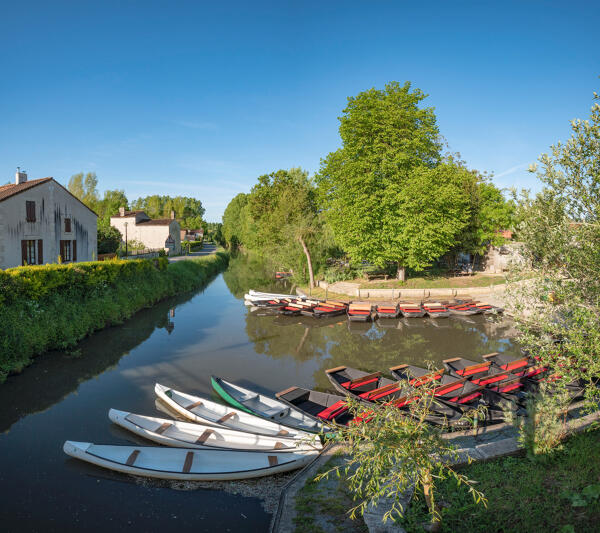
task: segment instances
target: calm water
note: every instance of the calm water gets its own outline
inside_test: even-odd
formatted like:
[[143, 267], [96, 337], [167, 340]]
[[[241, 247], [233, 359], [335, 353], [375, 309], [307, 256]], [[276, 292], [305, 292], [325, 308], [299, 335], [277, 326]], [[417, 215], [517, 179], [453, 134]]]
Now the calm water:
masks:
[[40, 357], [22, 375], [10, 378], [0, 389], [0, 522], [2, 531], [134, 531], [267, 531], [270, 519], [258, 500], [212, 489], [176, 490], [161, 482], [142, 482], [68, 458], [61, 450], [65, 439], [102, 443], [131, 444], [127, 433], [111, 425], [106, 415], [110, 407], [151, 415], [165, 416], [155, 409], [154, 385], [156, 381], [188, 391], [212, 396], [209, 377], [215, 374], [266, 392], [276, 392], [292, 385], [328, 390], [328, 381], [323, 370], [344, 364], [369, 371], [382, 370], [403, 362], [418, 364], [458, 355], [473, 359], [495, 350], [518, 354], [518, 349], [509, 339], [514, 332], [509, 321], [492, 322], [480, 316], [433, 321], [426, 319], [404, 319], [372, 324], [350, 324], [343, 318], [321, 320], [263, 316], [244, 307], [242, 296], [249, 287], [266, 289], [260, 267], [240, 259], [202, 291], [167, 301], [138, 314], [122, 326], [109, 328], [85, 340], [72, 353], [54, 352]]

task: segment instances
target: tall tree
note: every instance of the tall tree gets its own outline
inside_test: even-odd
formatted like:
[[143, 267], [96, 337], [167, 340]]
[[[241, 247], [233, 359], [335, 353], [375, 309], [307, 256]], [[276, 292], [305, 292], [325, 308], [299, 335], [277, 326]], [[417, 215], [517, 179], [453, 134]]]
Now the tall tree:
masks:
[[128, 200], [123, 190], [106, 190], [101, 200], [96, 203], [96, 211], [99, 217], [98, 222], [98, 226], [110, 226], [110, 217], [118, 214], [120, 207], [128, 208]]
[[93, 172], [89, 172], [84, 175], [84, 173], [80, 173], [73, 175], [70, 179], [67, 187], [69, 191], [91, 209], [95, 209], [99, 199], [97, 188], [98, 180], [96, 174]]
[[229, 247], [236, 247], [245, 242], [243, 234], [242, 210], [248, 202], [248, 195], [244, 193], [238, 193], [230, 202], [225, 209], [222, 220], [223, 220], [223, 225], [222, 229], [223, 237]]
[[[349, 99], [340, 121], [341, 148], [324, 158], [317, 178], [323, 207], [339, 245], [355, 259], [364, 259], [380, 266], [391, 260], [397, 263], [398, 278], [404, 280], [406, 266], [418, 270], [424, 268], [439, 252], [444, 253], [451, 244], [451, 239], [465, 224], [464, 213], [458, 213], [452, 203], [461, 197], [454, 179], [455, 170], [450, 164], [433, 171], [441, 159], [439, 133], [433, 108], [418, 106], [427, 96], [418, 89], [412, 91], [409, 81], [402, 86], [396, 82], [390, 82], [383, 90], [371, 89]], [[438, 210], [436, 215], [431, 209], [427, 218], [421, 209], [427, 205], [426, 198]], [[422, 226], [418, 228], [415, 223], [417, 219]]]

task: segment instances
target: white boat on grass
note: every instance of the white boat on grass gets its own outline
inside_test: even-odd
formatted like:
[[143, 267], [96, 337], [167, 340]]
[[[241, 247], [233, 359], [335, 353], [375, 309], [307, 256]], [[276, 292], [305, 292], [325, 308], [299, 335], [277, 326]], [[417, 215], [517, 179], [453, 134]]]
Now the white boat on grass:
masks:
[[258, 301], [276, 299], [284, 299], [288, 298], [299, 299], [304, 299], [307, 297], [292, 294], [270, 293], [263, 292], [251, 290], [245, 294], [244, 299], [250, 301]]
[[315, 451], [281, 452], [255, 452], [231, 450], [205, 450], [182, 448], [101, 445], [84, 442], [65, 441], [63, 448], [65, 453], [76, 458], [108, 469], [133, 475], [163, 479], [195, 481], [232, 480], [260, 477], [288, 471], [303, 467], [309, 463], [319, 454]]
[[213, 449], [230, 449], [250, 451], [265, 451], [282, 452], [305, 451], [318, 451], [322, 449], [321, 441], [317, 438], [313, 438], [311, 442], [305, 442], [299, 439], [289, 439], [260, 435], [195, 423], [191, 423], [135, 414], [114, 409], [110, 409], [108, 416], [112, 422], [140, 436], [162, 445], [184, 448]]
[[194, 422], [262, 435], [297, 439], [312, 440], [312, 434], [303, 431], [296, 430], [225, 405], [213, 402], [209, 400], [175, 390], [157, 383], [155, 387], [155, 392], [160, 399], [182, 416]]

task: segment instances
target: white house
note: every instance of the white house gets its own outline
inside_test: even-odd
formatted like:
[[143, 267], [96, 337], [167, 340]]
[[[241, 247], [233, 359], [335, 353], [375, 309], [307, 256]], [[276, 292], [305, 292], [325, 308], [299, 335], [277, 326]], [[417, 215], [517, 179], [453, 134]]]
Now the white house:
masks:
[[175, 218], [175, 213], [171, 211], [171, 218], [161, 219], [152, 219], [143, 211], [125, 211], [125, 208], [121, 207], [118, 215], [112, 216], [110, 220], [111, 225], [120, 231], [124, 239], [140, 241], [147, 249], [165, 249], [172, 253], [180, 254], [181, 250], [180, 225]]
[[29, 180], [26, 173], [18, 169], [14, 183], [0, 186], [0, 268], [5, 269], [25, 265], [32, 265], [58, 262], [59, 255], [63, 263], [95, 260], [97, 253], [97, 215], [66, 189], [51, 177]]

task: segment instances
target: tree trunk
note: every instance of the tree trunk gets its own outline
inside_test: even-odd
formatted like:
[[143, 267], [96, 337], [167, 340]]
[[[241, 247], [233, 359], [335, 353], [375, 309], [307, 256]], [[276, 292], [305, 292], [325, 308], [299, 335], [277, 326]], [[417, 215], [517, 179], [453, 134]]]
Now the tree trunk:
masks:
[[400, 264], [402, 263], [398, 262], [397, 271], [397, 279], [400, 281], [404, 282], [406, 278], [406, 274], [405, 267]]
[[441, 529], [441, 525], [440, 516], [437, 510], [434, 497], [432, 483], [431, 474], [424, 475], [423, 483], [423, 487], [424, 495], [429, 512], [431, 517], [431, 521], [428, 527], [427, 526], [427, 531], [432, 532], [436, 532]]
[[310, 286], [311, 289], [315, 287], [314, 280], [314, 276], [311, 257], [310, 253], [303, 238], [301, 236], [297, 238], [301, 244], [307, 259], [308, 268], [309, 272]]

